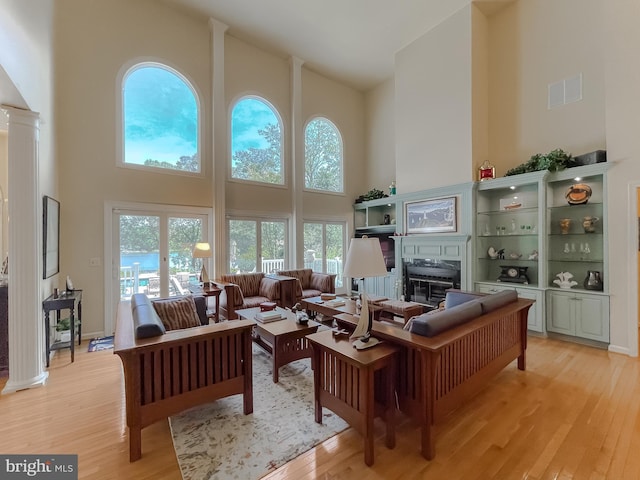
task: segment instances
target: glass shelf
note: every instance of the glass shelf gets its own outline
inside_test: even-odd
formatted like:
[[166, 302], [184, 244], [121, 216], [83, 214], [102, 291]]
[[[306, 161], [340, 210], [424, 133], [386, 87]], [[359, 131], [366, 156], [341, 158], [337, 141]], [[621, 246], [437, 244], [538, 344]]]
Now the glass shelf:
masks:
[[537, 214], [537, 207], [533, 208], [528, 207], [526, 208], [522, 207], [522, 208], [506, 210], [498, 210], [478, 211], [477, 214], [480, 215], [517, 215], [525, 213], [533, 214]]

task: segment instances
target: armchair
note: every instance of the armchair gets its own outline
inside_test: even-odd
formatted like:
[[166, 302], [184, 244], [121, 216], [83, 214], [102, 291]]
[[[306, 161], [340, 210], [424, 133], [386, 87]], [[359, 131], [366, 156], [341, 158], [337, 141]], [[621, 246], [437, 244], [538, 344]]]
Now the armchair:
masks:
[[335, 293], [335, 280], [336, 274], [331, 274], [315, 272], [310, 269], [297, 269], [286, 271], [277, 271], [277, 275], [292, 277], [298, 279], [296, 290], [296, 298], [298, 301], [304, 298], [318, 296], [322, 293]]
[[228, 320], [237, 319], [236, 310], [247, 308], [256, 307], [261, 303], [267, 301], [272, 301], [280, 304], [280, 284], [278, 280], [273, 278], [268, 277], [263, 273], [243, 273], [241, 274], [230, 274], [222, 275], [216, 283], [223, 290], [220, 296], [220, 311]]

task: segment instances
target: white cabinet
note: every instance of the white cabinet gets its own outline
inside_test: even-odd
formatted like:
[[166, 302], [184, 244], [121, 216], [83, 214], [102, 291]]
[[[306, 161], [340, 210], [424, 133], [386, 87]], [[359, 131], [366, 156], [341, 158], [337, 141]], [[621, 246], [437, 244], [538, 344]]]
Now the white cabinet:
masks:
[[385, 276], [368, 278], [364, 278], [364, 286], [366, 294], [381, 296], [391, 299], [397, 299], [397, 287], [396, 282], [397, 278], [395, 273], [390, 273]]
[[[606, 172], [609, 165], [602, 163], [569, 169], [549, 175], [547, 179], [547, 225], [546, 272], [545, 285], [548, 289], [547, 293], [546, 326], [548, 331], [605, 343], [609, 343], [609, 303], [607, 243]], [[588, 191], [586, 203], [570, 204], [571, 196], [583, 194]], [[560, 289], [561, 277], [567, 280]], [[587, 279], [598, 280], [590, 283]]]
[[609, 297], [602, 294], [555, 290], [547, 290], [547, 331], [573, 336], [605, 343], [609, 343]]
[[482, 182], [478, 184], [476, 196], [475, 241], [475, 271], [474, 278], [476, 282], [514, 283], [538, 287], [542, 282], [543, 234], [544, 210], [540, 208], [541, 199], [544, 198], [544, 187], [542, 181], [547, 172], [536, 172]]
[[396, 207], [395, 198], [388, 197], [359, 203], [354, 205], [354, 224], [356, 231], [383, 232], [391, 232], [395, 231], [396, 217]]
[[545, 332], [543, 317], [545, 309], [544, 308], [544, 290], [522, 287], [497, 286], [493, 284], [476, 283], [476, 290], [482, 293], [486, 293], [490, 294], [505, 290], [513, 289], [517, 291], [519, 297], [534, 300], [535, 302], [531, 307], [528, 313], [528, 323], [527, 321], [528, 330], [543, 333]]

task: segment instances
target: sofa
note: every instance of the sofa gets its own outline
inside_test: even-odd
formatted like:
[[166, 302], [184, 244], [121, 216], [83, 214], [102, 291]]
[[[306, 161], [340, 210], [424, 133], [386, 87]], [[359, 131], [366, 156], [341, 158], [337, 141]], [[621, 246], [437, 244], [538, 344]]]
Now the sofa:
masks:
[[307, 298], [318, 296], [322, 293], [335, 293], [335, 274], [331, 274], [315, 272], [311, 269], [297, 269], [293, 270], [277, 271], [277, 275], [296, 278], [298, 280], [295, 293], [296, 301]]
[[239, 393], [243, 396], [243, 414], [250, 414], [253, 410], [251, 330], [256, 323], [252, 320], [208, 324], [205, 297], [177, 297], [151, 301], [145, 294], [134, 294], [130, 301], [122, 301], [118, 306], [114, 343], [114, 353], [120, 357], [123, 365], [126, 402], [126, 419], [129, 432], [129, 457], [132, 462], [142, 457], [141, 432], [144, 427], [194, 406]]
[[527, 325], [528, 311], [534, 301], [519, 298], [513, 289], [489, 295], [452, 290], [447, 292], [444, 309], [422, 314], [411, 319], [403, 329], [384, 322], [373, 322], [373, 336], [400, 346], [397, 388], [399, 407], [401, 411], [415, 420], [421, 426], [421, 454], [430, 461], [435, 456], [434, 423], [458, 407], [486, 386], [491, 378], [517, 358], [517, 369], [526, 369]]
[[229, 274], [223, 275], [215, 283], [224, 290], [220, 293], [220, 313], [229, 320], [233, 320], [239, 318], [235, 310], [256, 307], [260, 305], [260, 303], [268, 301], [280, 304], [281, 293], [279, 280], [261, 273], [243, 273], [239, 274]]

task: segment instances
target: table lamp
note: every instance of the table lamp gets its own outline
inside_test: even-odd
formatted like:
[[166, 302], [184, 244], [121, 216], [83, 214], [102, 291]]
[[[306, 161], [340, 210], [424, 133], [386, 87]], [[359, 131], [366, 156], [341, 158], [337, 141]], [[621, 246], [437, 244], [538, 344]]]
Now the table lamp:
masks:
[[210, 281], [205, 268], [206, 258], [212, 258], [212, 251], [210, 246], [208, 242], [197, 242], [194, 247], [192, 256], [195, 258], [202, 258], [202, 268], [200, 274], [200, 281], [204, 285], [209, 283]]
[[371, 238], [364, 236], [360, 238], [352, 238], [349, 249], [347, 253], [345, 265], [343, 271], [343, 275], [347, 277], [362, 279], [363, 287], [360, 296], [362, 306], [358, 323], [350, 339], [354, 340], [354, 347], [358, 349], [368, 348], [377, 344], [378, 340], [370, 336], [372, 325], [372, 321], [369, 314], [368, 301], [364, 287], [364, 278], [383, 276], [387, 274], [386, 268], [379, 240], [378, 238]]

